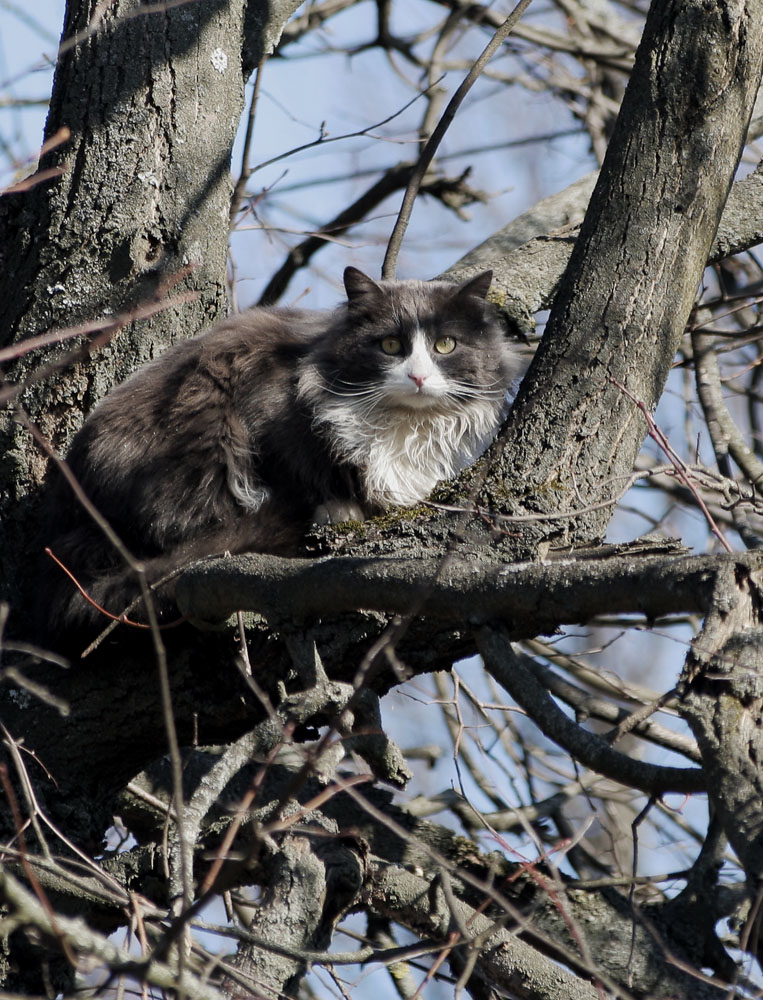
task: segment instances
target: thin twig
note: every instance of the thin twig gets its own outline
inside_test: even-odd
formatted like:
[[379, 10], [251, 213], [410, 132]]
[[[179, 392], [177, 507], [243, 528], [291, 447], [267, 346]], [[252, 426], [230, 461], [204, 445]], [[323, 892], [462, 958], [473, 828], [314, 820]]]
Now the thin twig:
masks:
[[49, 921], [53, 935], [57, 938], [63, 952], [72, 966], [76, 966], [76, 958], [64, 935], [60, 930], [58, 924], [58, 915], [49, 901], [38, 880], [30, 863], [24, 832], [25, 827], [11, 783], [8, 768], [5, 763], [0, 763], [0, 780], [13, 821], [19, 845], [19, 857], [21, 865], [39, 903], [43, 908]]
[[[0, 189], [0, 197], [11, 194], [23, 193], [40, 183], [46, 180], [62, 175], [65, 171], [66, 167], [55, 167], [37, 171], [19, 181]], [[44, 142], [38, 153], [34, 156], [34, 160], [38, 161], [43, 155], [68, 141], [71, 137], [71, 131], [68, 126], [63, 126]]]
[[609, 380], [640, 409], [647, 422], [649, 434], [675, 466], [676, 476], [692, 494], [705, 517], [711, 530], [716, 536], [726, 551], [732, 553], [733, 549], [726, 539], [696, 487], [689, 476], [686, 464], [675, 451], [664, 433], [658, 426], [649, 412], [645, 404], [641, 401], [619, 382], [613, 378]]
[[452, 97], [444, 113], [422, 151], [406, 190], [401, 208], [389, 241], [382, 269], [382, 278], [387, 279], [394, 279], [399, 251], [421, 183], [442, 140], [464, 98], [489, 61], [511, 31], [532, 0], [520, 0], [515, 8], [498, 29]]
[[[374, 124], [353, 132], [346, 133], [336, 136], [327, 135], [322, 128], [318, 138], [288, 150], [256, 165], [251, 171], [252, 174], [288, 157], [315, 147], [352, 138], [365, 137], [375, 130], [397, 118], [425, 94], [428, 90], [424, 90], [417, 94], [391, 115]], [[529, 4], [529, 0], [524, 1]]]
[[256, 108], [257, 108], [265, 62], [267, 61], [267, 55], [263, 55], [257, 67], [253, 91], [247, 119], [247, 124], [241, 160], [241, 170], [232, 193], [228, 227], [232, 229], [249, 179], [252, 173], [252, 169], [249, 158], [252, 141]]
[[[100, 613], [115, 623], [122, 624], [141, 629], [151, 629], [149, 624], [134, 621], [127, 617], [127, 613], [123, 612], [119, 615], [111, 613], [96, 602], [87, 592], [69, 568], [54, 554], [50, 548], [46, 547], [44, 551], [59, 567], [73, 583], [76, 588], [86, 601]], [[188, 621], [184, 616], [171, 622], [162, 624], [158, 627], [163, 630], [176, 627]]]

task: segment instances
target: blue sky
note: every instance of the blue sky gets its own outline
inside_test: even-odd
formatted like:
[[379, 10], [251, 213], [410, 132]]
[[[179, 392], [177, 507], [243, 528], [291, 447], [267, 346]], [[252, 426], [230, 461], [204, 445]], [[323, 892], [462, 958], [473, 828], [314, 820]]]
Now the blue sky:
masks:
[[[549, 95], [484, 80], [472, 91], [442, 147], [448, 172], [454, 175], [471, 166], [470, 185], [491, 195], [489, 204], [469, 206], [470, 221], [463, 221], [430, 200], [420, 199], [399, 261], [401, 277], [432, 277], [538, 199], [565, 186], [593, 166], [584, 136], [568, 137], [474, 153], [478, 147], [495, 146], [574, 127], [572, 120]], [[322, 128], [333, 137], [375, 125], [404, 106], [413, 94], [380, 51], [368, 50], [350, 58], [336, 50], [346, 41], [360, 45], [374, 36], [376, 5], [367, 1], [332, 20], [325, 30], [288, 49], [286, 59], [271, 60], [266, 66], [254, 134], [253, 163], [261, 162], [317, 138]], [[324, 224], [379, 176], [379, 169], [416, 155], [416, 130], [424, 107], [421, 101], [368, 137], [347, 139], [289, 157], [253, 175], [249, 191], [259, 198], [256, 217], [250, 216], [233, 241], [240, 306], [253, 304], [299, 234]], [[0, 96], [44, 101], [50, 90], [53, 60], [63, 15], [63, 0], [38, 0], [31, 15], [14, 0], [0, 0]], [[366, 224], [316, 256], [314, 270], [299, 273], [287, 291], [286, 300], [322, 307], [332, 304], [340, 293], [338, 277], [348, 262], [378, 275], [386, 241], [402, 196], [390, 197]], [[0, 179], [9, 181], [8, 161], [33, 156], [41, 137], [45, 107], [0, 107]], [[393, 27], [404, 36], [438, 16], [438, 6], [421, 0], [409, 0]], [[473, 28], [459, 40], [457, 53], [465, 59], [477, 56], [488, 36]], [[441, 84], [450, 96], [466, 69], [449, 72]], [[360, 176], [343, 184], [331, 180], [355, 172]], [[239, 162], [240, 141], [233, 159], [234, 174]], [[498, 70], [505, 68], [505, 58], [493, 64]]]

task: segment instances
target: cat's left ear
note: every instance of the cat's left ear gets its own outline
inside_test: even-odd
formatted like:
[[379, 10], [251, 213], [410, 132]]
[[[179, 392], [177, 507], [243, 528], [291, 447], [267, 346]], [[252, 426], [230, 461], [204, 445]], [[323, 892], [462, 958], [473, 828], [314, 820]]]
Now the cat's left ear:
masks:
[[467, 280], [457, 288], [455, 295], [459, 297], [464, 296], [475, 296], [485, 300], [488, 293], [492, 280], [493, 274], [493, 270], [487, 270]]
[[378, 283], [355, 267], [349, 266], [345, 269], [343, 276], [344, 284], [348, 300], [351, 303], [365, 296], [374, 296], [378, 297], [383, 295], [383, 290]]

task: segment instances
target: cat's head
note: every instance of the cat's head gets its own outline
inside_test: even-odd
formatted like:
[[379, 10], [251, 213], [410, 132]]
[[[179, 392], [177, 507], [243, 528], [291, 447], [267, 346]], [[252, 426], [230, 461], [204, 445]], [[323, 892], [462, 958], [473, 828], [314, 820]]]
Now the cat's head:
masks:
[[493, 272], [486, 271], [458, 285], [442, 281], [376, 281], [351, 266], [343, 272], [347, 301], [345, 319], [321, 341], [315, 358], [325, 391], [375, 407], [443, 410], [461, 401], [494, 399], [502, 404], [507, 390], [523, 369], [517, 352], [509, 340], [497, 309], [486, 300]]

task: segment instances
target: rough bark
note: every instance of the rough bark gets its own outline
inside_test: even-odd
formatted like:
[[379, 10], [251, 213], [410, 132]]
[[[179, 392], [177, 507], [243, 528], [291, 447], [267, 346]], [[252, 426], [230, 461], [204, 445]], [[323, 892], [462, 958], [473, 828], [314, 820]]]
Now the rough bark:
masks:
[[[339, 848], [346, 853], [350, 865], [363, 864], [367, 875], [360, 902], [425, 938], [424, 949], [439, 951], [454, 945], [463, 958], [477, 958], [487, 980], [517, 983], [518, 969], [529, 970], [526, 986], [543, 997], [542, 980], [547, 976], [552, 990], [576, 988], [575, 978], [552, 975], [557, 960], [584, 977], [597, 974], [606, 982], [629, 980], [629, 988], [637, 995], [673, 995], [690, 999], [724, 995], [717, 988], [701, 983], [677, 963], [665, 962], [665, 946], [670, 946], [674, 958], [693, 966], [703, 964], [704, 940], [701, 935], [678, 942], [671, 937], [669, 924], [662, 920], [662, 904], [647, 906], [640, 913], [615, 889], [588, 892], [544, 866], [530, 867], [491, 852], [477, 850], [474, 843], [442, 825], [412, 816], [408, 809], [393, 802], [390, 791], [364, 784], [339, 792], [324, 803], [320, 812], [339, 828]], [[267, 825], [279, 808], [284, 790], [294, 783], [295, 773], [276, 765], [268, 771], [248, 823]], [[211, 854], [230, 821], [224, 803], [240, 798], [251, 783], [253, 768], [249, 764], [224, 791], [205, 826], [200, 842]], [[122, 799], [122, 811], [148, 846], [162, 837], [164, 813], [149, 808], [130, 794]], [[169, 804], [173, 792], [167, 766], [139, 779], [157, 801]], [[189, 791], [210, 766], [202, 752], [187, 757]], [[158, 858], [149, 866], [127, 855], [116, 860], [131, 871], [140, 866], [145, 880], [158, 873]], [[297, 801], [307, 803], [323, 790], [320, 781], [308, 780], [298, 788]], [[258, 834], [246, 828], [240, 838], [239, 853], [251, 861]], [[479, 929], [494, 933], [499, 950], [486, 949], [476, 923], [477, 912], [485, 918]], [[267, 871], [271, 861], [266, 847], [257, 863]], [[463, 909], [457, 915], [446, 901], [445, 890]], [[139, 892], [141, 880], [133, 879], [131, 889]], [[470, 929], [465, 938], [458, 938], [463, 925]], [[462, 914], [475, 920], [459, 921]]]
[[[244, 3], [230, 5], [214, 0], [180, 6], [166, 12], [136, 16], [138, 2], [110, 4], [98, 16], [94, 2], [69, 4], [46, 131], [48, 138], [65, 126], [72, 136], [43, 160], [43, 167], [60, 167], [62, 175], [4, 200], [3, 245], [16, 256], [15, 267], [2, 267], [7, 314], [2, 333], [4, 345], [38, 333], [117, 313], [152, 299], [161, 284], [190, 264], [195, 272], [180, 285], [200, 294], [180, 312], [154, 318], [141, 331], [126, 331], [113, 346], [77, 372], [66, 372], [67, 399], [58, 401], [46, 383], [36, 407], [28, 392], [25, 400], [34, 417], [44, 409], [54, 411], [43, 428], [56, 445], [64, 444], [78, 413], [91, 407], [110, 385], [129, 374], [130, 369], [185, 332], [195, 332], [225, 308], [226, 233], [217, 224], [230, 198], [228, 171], [230, 149], [243, 103], [241, 56]], [[68, 425], [55, 424], [55, 413], [66, 402]], [[22, 376], [35, 367], [36, 359], [11, 374]], [[26, 486], [40, 482], [30, 471]]]
[[[599, 173], [590, 173], [561, 191], [542, 200], [471, 250], [439, 276], [459, 282], [489, 267], [495, 271], [490, 296], [501, 304], [507, 315], [521, 331], [530, 332], [534, 327], [533, 314], [551, 307], [568, 264]], [[754, 247], [763, 240], [763, 177], [760, 163], [753, 174], [734, 183], [727, 199], [708, 257], [708, 263], [714, 263], [728, 256]], [[755, 142], [763, 132], [763, 88], [755, 101], [754, 118], [747, 133], [746, 143]]]
[[[499, 304], [512, 324], [523, 333], [528, 334], [534, 330], [533, 314], [551, 307], [571, 257], [597, 176], [591, 173], [561, 192], [543, 200], [463, 257], [438, 277], [460, 282], [490, 266], [495, 271], [490, 297]], [[759, 164], [754, 174], [733, 183], [707, 259], [708, 264], [715, 263], [730, 255], [751, 249], [763, 241], [763, 200], [761, 196], [762, 172]]]
[[[305, 836], [290, 836], [281, 844], [260, 904], [248, 929], [247, 942], [226, 965], [228, 970], [222, 984], [223, 991], [231, 997], [245, 1000], [253, 995], [276, 996], [294, 996], [306, 971], [309, 953], [328, 950], [335, 925], [357, 899], [367, 875], [365, 852], [348, 838], [340, 837], [337, 824], [324, 821]], [[317, 830], [327, 838], [322, 845], [314, 840]]]
[[719, 820], [755, 891], [763, 880], [763, 741], [761, 730], [763, 711], [763, 622], [760, 611], [763, 606], [760, 573], [728, 566], [717, 576], [711, 610], [700, 633], [695, 639], [682, 676], [682, 710], [698, 741], [708, 782], [708, 789]]
[[[511, 509], [519, 496], [523, 508], [552, 512], [575, 510], [616, 495], [621, 477], [629, 475], [646, 431], [644, 419], [622, 386], [652, 411], [658, 402], [683, 332], [732, 182], [757, 93], [763, 61], [763, 8], [759, 2], [724, 4], [675, 1], [651, 6], [615, 130], [541, 345], [499, 442], [494, 447], [494, 461], [480, 489], [483, 497]], [[585, 542], [601, 535], [610, 515], [606, 510], [596, 510], [543, 532]]]
[[[61, 169], [61, 175], [0, 200], [0, 300], [3, 304], [0, 347], [46, 331], [69, 328], [94, 319], [125, 316], [112, 330], [108, 346], [40, 382], [35, 380], [72, 348], [68, 346], [27, 355], [5, 371], [9, 381], [28, 384], [22, 398], [25, 409], [54, 447], [64, 449], [85, 414], [110, 387], [175, 340], [198, 332], [226, 311], [226, 263], [231, 186], [229, 168], [231, 151], [243, 105], [245, 74], [274, 43], [298, 0], [275, 4], [237, 0], [200, 0], [154, 12], [136, 0], [104, 5], [95, 0], [68, 3], [46, 132], [47, 139], [66, 127], [71, 135], [44, 158], [40, 167]], [[23, 563], [34, 516], [34, 493], [43, 479], [46, 457], [7, 410], [0, 421], [0, 452], [6, 456], [0, 472], [0, 597], [17, 598], [16, 572]], [[130, 322], [130, 311], [169, 295], [177, 304], [142, 321]]]
[[[708, 610], [709, 589], [719, 566], [735, 561], [735, 556], [632, 555], [618, 548], [615, 554], [510, 564], [488, 559], [476, 560], [457, 555], [444, 559], [338, 557], [328, 560], [290, 559], [251, 554], [201, 561], [184, 572], [177, 589], [182, 610], [192, 619], [221, 622], [237, 610], [256, 611], [275, 623], [304, 621], [354, 611], [376, 611], [400, 615], [415, 614], [456, 627], [474, 627], [496, 621], [505, 622], [515, 638], [529, 638], [564, 624], [578, 623], [598, 614], [639, 611], [650, 618], [674, 612]], [[758, 554], [739, 555], [741, 562], [757, 565]]]

